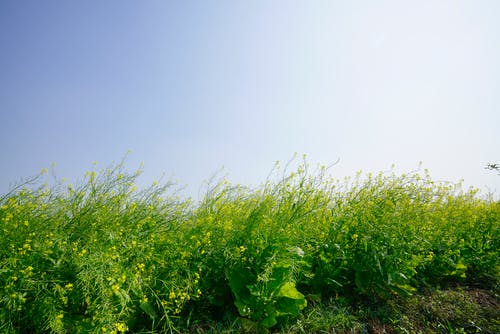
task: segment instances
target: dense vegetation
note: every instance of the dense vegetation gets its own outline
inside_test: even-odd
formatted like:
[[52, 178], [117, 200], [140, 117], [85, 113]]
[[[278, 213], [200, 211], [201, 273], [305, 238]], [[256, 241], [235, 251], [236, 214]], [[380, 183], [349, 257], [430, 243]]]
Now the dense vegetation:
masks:
[[[121, 164], [99, 172], [93, 171], [74, 187], [61, 181], [48, 186], [21, 186], [0, 197], [0, 332], [5, 333], [148, 333], [179, 332], [203, 333], [230, 332], [362, 332], [384, 327], [397, 332], [439, 331], [492, 333], [499, 332], [497, 288], [500, 275], [500, 203], [458, 185], [434, 182], [426, 173], [363, 175], [339, 181], [328, 178], [323, 168], [310, 173], [305, 162], [292, 173], [278, 172], [256, 190], [232, 185], [224, 180], [208, 187], [206, 195], [197, 203], [178, 198], [168, 185], [155, 184], [139, 191], [134, 184], [140, 173], [127, 173]], [[491, 302], [489, 308], [474, 302], [475, 295]]]

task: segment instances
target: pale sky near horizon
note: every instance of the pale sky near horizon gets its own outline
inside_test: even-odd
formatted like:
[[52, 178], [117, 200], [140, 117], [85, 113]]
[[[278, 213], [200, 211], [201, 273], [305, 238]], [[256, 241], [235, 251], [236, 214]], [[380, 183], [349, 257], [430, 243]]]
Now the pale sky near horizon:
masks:
[[163, 175], [188, 185], [186, 194], [196, 196], [204, 181], [222, 167], [231, 182], [255, 185], [265, 181], [276, 160], [287, 162], [295, 153], [308, 155], [310, 164], [340, 162], [329, 170], [334, 177], [353, 175], [359, 170], [375, 172], [389, 169], [393, 163], [400, 172], [415, 170], [420, 161], [436, 180], [459, 181], [500, 194], [500, 175], [484, 169], [487, 163], [500, 163], [500, 1], [115, 1], [24, 1], [4, 0], [0, 2], [0, 193], [6, 193], [10, 184], [54, 163], [56, 175], [75, 181], [97, 161], [101, 168], [118, 161], [131, 149], [126, 166], [133, 172], [143, 161], [146, 180]]

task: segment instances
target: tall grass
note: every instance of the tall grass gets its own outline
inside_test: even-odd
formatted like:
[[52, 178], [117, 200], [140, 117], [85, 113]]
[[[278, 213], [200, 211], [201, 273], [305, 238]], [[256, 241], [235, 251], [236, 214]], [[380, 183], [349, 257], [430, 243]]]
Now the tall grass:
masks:
[[381, 302], [410, 295], [418, 289], [453, 282], [495, 285], [500, 277], [499, 253], [500, 245], [500, 202], [479, 196], [475, 189], [463, 190], [460, 185], [434, 182], [427, 173], [362, 175], [340, 181], [328, 178], [323, 168], [311, 173], [304, 162], [293, 172], [272, 178], [256, 189], [235, 186], [223, 180], [210, 187], [198, 204], [174, 197], [169, 184], [138, 190], [134, 184], [140, 173], [128, 173], [122, 164], [97, 172], [91, 170], [77, 186], [68, 186], [61, 182], [49, 187], [32, 185], [18, 188], [0, 198], [0, 331], [7, 333], [141, 333], [201, 331], [206, 324], [253, 326], [264, 331], [268, 328], [280, 328], [303, 316], [308, 304], [326, 305], [325, 301], [338, 300], [346, 304], [358, 300]]

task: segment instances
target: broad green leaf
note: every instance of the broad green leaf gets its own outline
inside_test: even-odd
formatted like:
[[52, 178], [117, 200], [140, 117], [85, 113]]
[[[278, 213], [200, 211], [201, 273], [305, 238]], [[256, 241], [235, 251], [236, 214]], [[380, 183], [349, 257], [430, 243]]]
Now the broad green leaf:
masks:
[[291, 315], [298, 316], [300, 311], [306, 307], [308, 302], [304, 299], [306, 298], [300, 299], [294, 299], [283, 297], [278, 300], [278, 301], [276, 305], [277, 311], [277, 315]]
[[294, 282], [285, 282], [281, 287], [277, 296], [280, 297], [284, 297], [292, 299], [304, 299], [304, 296], [296, 289], [295, 284]]
[[264, 327], [269, 328], [270, 328], [277, 324], [277, 322], [275, 314], [272, 314], [270, 315], [264, 319], [261, 323]]
[[236, 269], [231, 272], [229, 279], [229, 285], [232, 291], [237, 298], [247, 298], [250, 296], [250, 292], [247, 286], [249, 285], [250, 281], [250, 276], [248, 272], [241, 270]]

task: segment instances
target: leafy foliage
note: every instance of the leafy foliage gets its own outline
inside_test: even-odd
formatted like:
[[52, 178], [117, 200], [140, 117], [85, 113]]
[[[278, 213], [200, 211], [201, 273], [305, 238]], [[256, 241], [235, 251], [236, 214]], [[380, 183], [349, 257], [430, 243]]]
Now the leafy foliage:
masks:
[[90, 171], [76, 187], [59, 182], [52, 186], [21, 186], [0, 198], [0, 331], [7, 333], [79, 333], [174, 332], [217, 319], [255, 325], [265, 331], [301, 318], [309, 305], [337, 299], [349, 302], [362, 299], [383, 302], [412, 295], [417, 289], [451, 282], [496, 284], [500, 276], [499, 254], [500, 244], [500, 203], [489, 198], [481, 198], [475, 189], [464, 190], [458, 185], [433, 182], [427, 173], [363, 175], [341, 181], [328, 178], [324, 167], [312, 173], [304, 162], [292, 173], [276, 172], [275, 180], [269, 180], [256, 190], [233, 185], [223, 180], [210, 187], [202, 200], [195, 204], [168, 194], [171, 186], [155, 184], [144, 190], [138, 190], [134, 185], [140, 173], [126, 173], [122, 164], [98, 172]]

